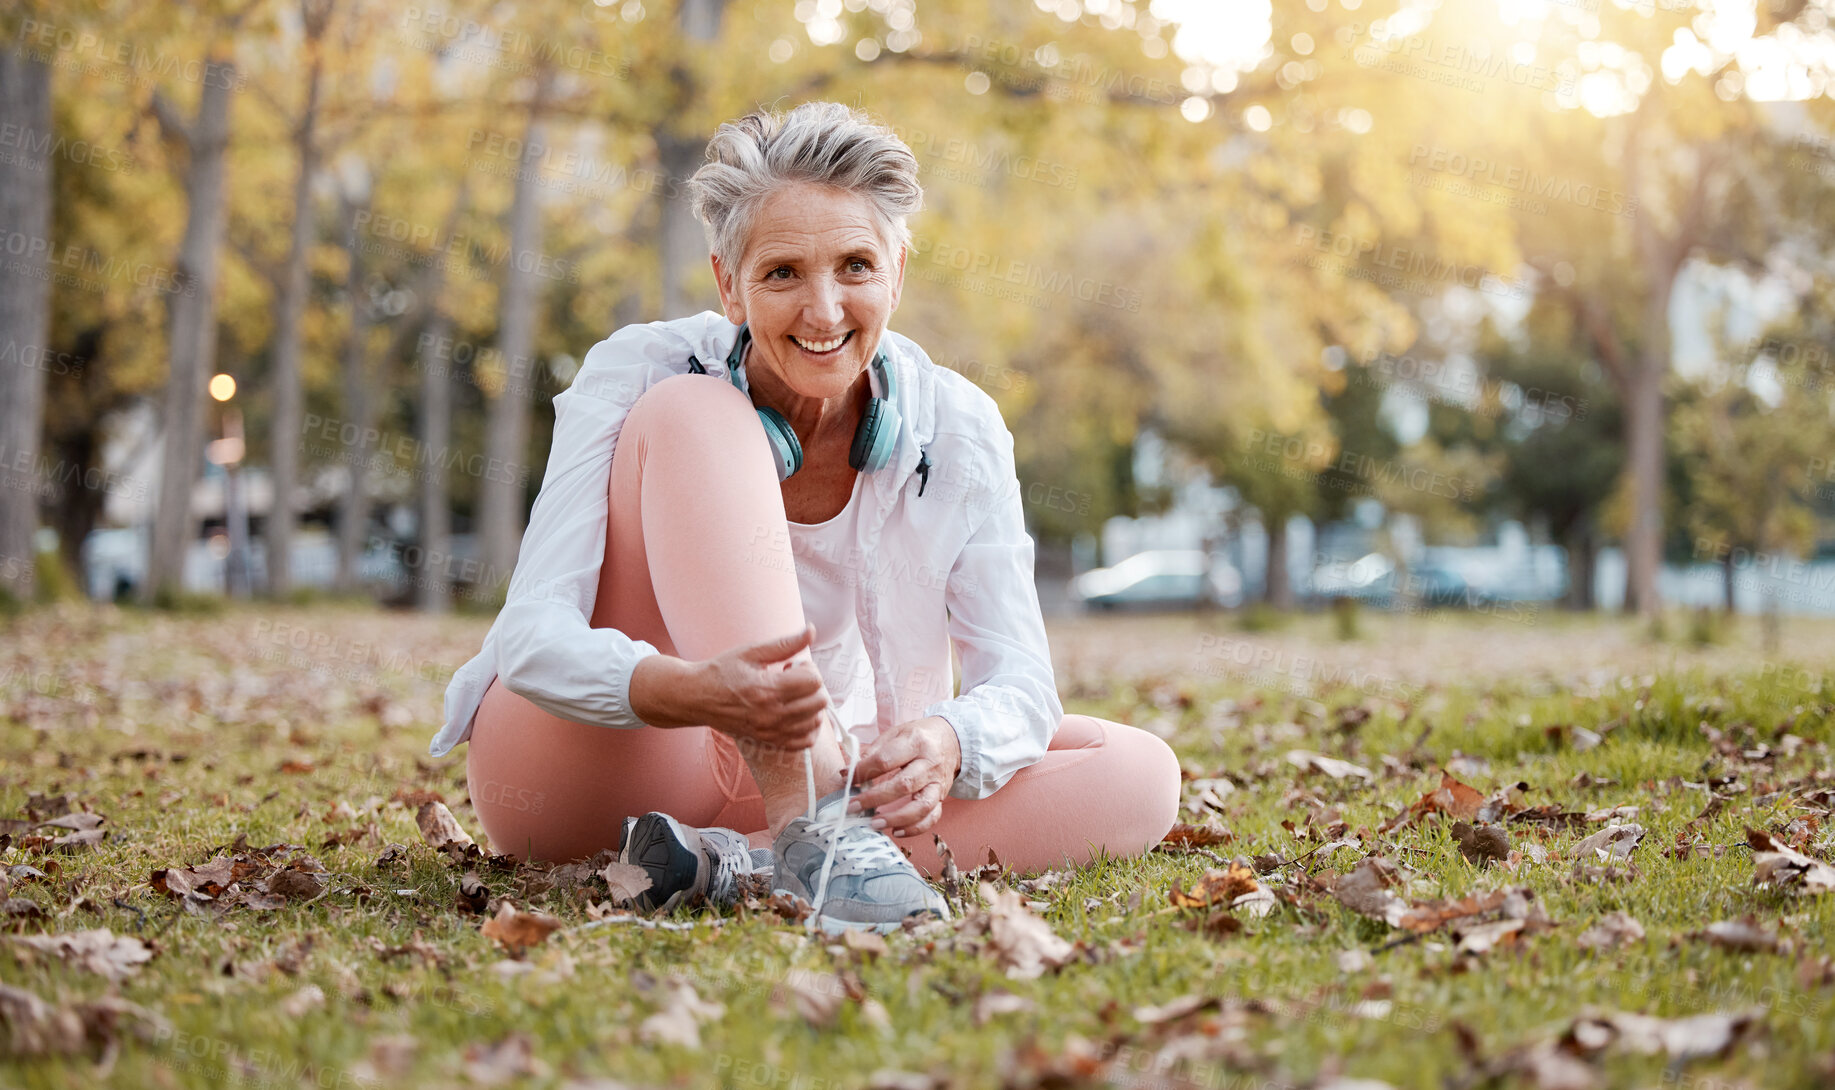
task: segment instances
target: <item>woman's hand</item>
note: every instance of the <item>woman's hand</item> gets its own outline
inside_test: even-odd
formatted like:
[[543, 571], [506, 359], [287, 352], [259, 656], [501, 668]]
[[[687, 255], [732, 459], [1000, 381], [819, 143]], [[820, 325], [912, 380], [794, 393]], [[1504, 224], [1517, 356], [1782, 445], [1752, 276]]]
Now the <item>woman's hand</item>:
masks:
[[708, 660], [693, 662], [659, 654], [643, 658], [632, 673], [629, 696], [632, 711], [648, 725], [669, 728], [693, 725], [708, 725], [733, 737], [763, 746], [791, 750], [806, 749], [814, 743], [830, 698], [813, 663], [792, 658], [814, 640], [814, 627], [809, 625], [794, 634], [736, 648]]
[[953, 726], [941, 716], [931, 716], [903, 723], [882, 734], [866, 747], [856, 771], [856, 781], [867, 784], [850, 803], [849, 811], [855, 813], [876, 807], [873, 826], [900, 838], [930, 830], [940, 818], [942, 803], [961, 767], [960, 744]]

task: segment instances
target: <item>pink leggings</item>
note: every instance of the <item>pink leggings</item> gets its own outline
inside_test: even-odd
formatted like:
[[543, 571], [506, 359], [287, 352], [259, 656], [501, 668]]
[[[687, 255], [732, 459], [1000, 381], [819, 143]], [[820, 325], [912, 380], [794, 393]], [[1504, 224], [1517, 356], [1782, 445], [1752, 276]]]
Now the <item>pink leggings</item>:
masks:
[[[762, 430], [748, 398], [715, 376], [681, 375], [662, 380], [639, 397], [624, 424], [610, 470], [608, 541], [591, 625], [616, 628], [679, 658], [706, 659], [736, 646], [796, 632], [804, 623], [798, 581], [784, 527], [785, 508]], [[476, 715], [467, 754], [472, 802], [494, 849], [523, 858], [572, 861], [619, 845], [624, 817], [661, 810], [693, 826], [723, 826], [750, 834], [766, 828], [763, 798], [734, 740], [708, 727], [607, 729], [557, 718], [493, 681]], [[930, 832], [941, 837], [964, 869], [986, 862], [990, 848], [1005, 865], [1023, 872], [1090, 861], [1100, 849], [1112, 855], [1134, 855], [1158, 842], [1175, 821], [1180, 789], [1179, 765], [1167, 744], [1143, 730], [1083, 715], [1065, 715], [1047, 753], [985, 800], [945, 799], [935, 829], [900, 841], [918, 866], [934, 874], [940, 864]], [[784, 555], [741, 566], [723, 560], [759, 548], [765, 541]]]

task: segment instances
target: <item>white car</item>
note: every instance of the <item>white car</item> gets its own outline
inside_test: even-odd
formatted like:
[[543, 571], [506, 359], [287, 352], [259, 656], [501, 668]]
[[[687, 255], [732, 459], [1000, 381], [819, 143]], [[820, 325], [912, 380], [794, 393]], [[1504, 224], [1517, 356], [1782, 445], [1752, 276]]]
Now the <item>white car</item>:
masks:
[[1206, 555], [1199, 549], [1180, 550], [1148, 550], [1129, 557], [1112, 566], [1089, 571], [1072, 580], [1071, 597], [1093, 608], [1110, 609], [1122, 606], [1185, 608], [1209, 603], [1227, 607], [1238, 606], [1242, 599], [1242, 579], [1235, 567], [1221, 557], [1210, 557], [1208, 591], [1206, 583]]

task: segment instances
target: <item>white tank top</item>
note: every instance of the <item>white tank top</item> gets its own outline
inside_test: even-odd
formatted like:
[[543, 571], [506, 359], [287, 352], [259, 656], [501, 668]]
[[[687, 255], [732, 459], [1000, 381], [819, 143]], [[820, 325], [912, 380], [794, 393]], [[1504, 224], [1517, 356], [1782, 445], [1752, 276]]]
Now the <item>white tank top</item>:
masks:
[[812, 654], [842, 724], [850, 729], [867, 726], [862, 740], [871, 739], [877, 713], [872, 670], [858, 625], [856, 610], [859, 583], [870, 576], [870, 567], [859, 554], [856, 528], [866, 474], [857, 470], [853, 490], [844, 508], [831, 519], [817, 524], [787, 523], [805, 619], [817, 629]]

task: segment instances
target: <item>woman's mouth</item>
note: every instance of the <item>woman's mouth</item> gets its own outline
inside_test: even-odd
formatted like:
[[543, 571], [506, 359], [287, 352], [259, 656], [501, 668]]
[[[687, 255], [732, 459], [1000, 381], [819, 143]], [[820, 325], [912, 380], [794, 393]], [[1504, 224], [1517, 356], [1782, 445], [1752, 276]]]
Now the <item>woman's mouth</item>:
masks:
[[823, 340], [808, 340], [790, 334], [790, 338], [802, 351], [815, 356], [827, 356], [835, 354], [852, 338], [854, 330], [841, 336]]

